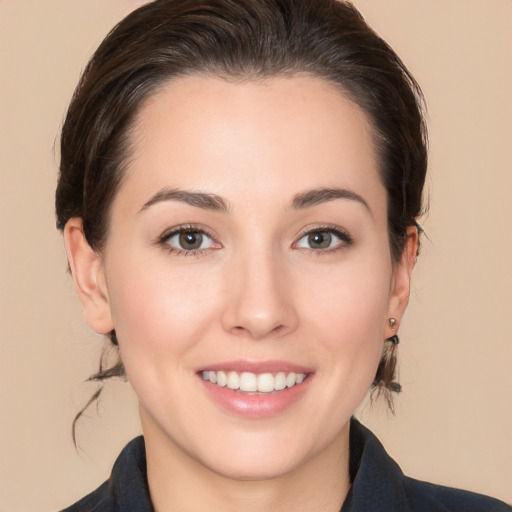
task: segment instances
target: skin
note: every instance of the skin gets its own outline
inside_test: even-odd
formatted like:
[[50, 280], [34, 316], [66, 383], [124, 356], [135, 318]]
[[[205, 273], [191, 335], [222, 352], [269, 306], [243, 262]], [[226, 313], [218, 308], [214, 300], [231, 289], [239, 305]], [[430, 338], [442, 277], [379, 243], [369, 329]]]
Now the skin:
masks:
[[[350, 417], [367, 392], [374, 377], [385, 339], [394, 333], [387, 320], [392, 316], [400, 322], [406, 308], [417, 241], [415, 228], [409, 231], [402, 260], [392, 263], [387, 230], [387, 196], [378, 174], [371, 127], [364, 113], [333, 86], [318, 78], [300, 76], [234, 83], [211, 77], [190, 76], [169, 83], [142, 105], [132, 132], [132, 153], [124, 181], [112, 205], [108, 243], [101, 255], [91, 250], [83, 236], [80, 219], [70, 219], [65, 230], [66, 247], [78, 293], [84, 305], [88, 325], [100, 334], [115, 328], [128, 377], [138, 397], [147, 453], [150, 491], [156, 511], [237, 510], [339, 510], [348, 490], [348, 441]], [[283, 412], [263, 418], [248, 418], [228, 412], [211, 399], [197, 375], [198, 368], [233, 359], [287, 361], [312, 369], [306, 393]], [[183, 224], [207, 232], [202, 249], [194, 253], [179, 252], [178, 237], [162, 241], [162, 235]], [[192, 191], [218, 195], [226, 205], [226, 211], [194, 206], [174, 197], [160, 200], [162, 190]], [[346, 190], [354, 195], [293, 208], [296, 195], [324, 188]], [[311, 247], [307, 232], [328, 227], [348, 233], [351, 241], [333, 235], [329, 249]]]

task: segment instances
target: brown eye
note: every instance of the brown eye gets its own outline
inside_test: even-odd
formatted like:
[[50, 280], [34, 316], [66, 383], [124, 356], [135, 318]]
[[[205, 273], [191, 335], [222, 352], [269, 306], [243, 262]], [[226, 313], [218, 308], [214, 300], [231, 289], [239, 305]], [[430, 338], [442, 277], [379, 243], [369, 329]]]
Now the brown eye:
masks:
[[319, 249], [330, 248], [332, 241], [332, 234], [327, 232], [316, 232], [308, 234], [308, 243], [310, 248], [315, 249]]
[[303, 249], [318, 250], [316, 251], [333, 249], [345, 247], [351, 245], [353, 241], [351, 236], [349, 234], [338, 229], [330, 228], [318, 228], [307, 233], [302, 236], [295, 245], [295, 247]]
[[165, 241], [165, 243], [174, 249], [184, 251], [191, 251], [207, 249], [213, 246], [213, 240], [204, 232], [197, 230], [192, 230], [181, 230], [173, 232]]
[[203, 234], [196, 232], [184, 232], [179, 235], [179, 242], [180, 248], [187, 250], [194, 250], [200, 248], [203, 240]]

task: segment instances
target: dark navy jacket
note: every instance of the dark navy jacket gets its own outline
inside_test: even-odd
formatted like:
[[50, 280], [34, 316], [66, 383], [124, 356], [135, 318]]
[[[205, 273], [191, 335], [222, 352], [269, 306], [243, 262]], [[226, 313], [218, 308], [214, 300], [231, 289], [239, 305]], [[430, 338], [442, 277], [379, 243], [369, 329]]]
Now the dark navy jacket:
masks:
[[[350, 437], [350, 473], [352, 485], [340, 512], [512, 512], [512, 507], [500, 501], [478, 494], [423, 482], [404, 476], [398, 465], [391, 459], [375, 436], [354, 418], [351, 422]], [[142, 436], [130, 442], [121, 453], [114, 465], [110, 479], [95, 491], [62, 512], [154, 512], [150, 500], [146, 475], [146, 464], [144, 440]]]

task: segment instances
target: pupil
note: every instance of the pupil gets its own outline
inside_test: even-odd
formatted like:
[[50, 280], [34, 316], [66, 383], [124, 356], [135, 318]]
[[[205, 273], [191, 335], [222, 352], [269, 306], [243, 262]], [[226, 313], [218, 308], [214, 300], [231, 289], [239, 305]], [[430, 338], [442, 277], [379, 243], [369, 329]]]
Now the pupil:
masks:
[[199, 233], [186, 232], [180, 234], [179, 240], [180, 244], [183, 249], [192, 250], [197, 249], [201, 246], [202, 240], [202, 235]]
[[312, 248], [327, 248], [330, 246], [332, 237], [330, 233], [324, 233], [316, 232], [318, 233], [313, 233], [309, 235], [309, 243]]

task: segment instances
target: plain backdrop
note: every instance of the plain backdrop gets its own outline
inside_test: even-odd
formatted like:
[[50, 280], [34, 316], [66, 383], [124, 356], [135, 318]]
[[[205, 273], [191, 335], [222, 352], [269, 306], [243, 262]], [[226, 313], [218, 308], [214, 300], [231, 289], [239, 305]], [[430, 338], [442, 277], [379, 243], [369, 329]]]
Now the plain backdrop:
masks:
[[[398, 399], [394, 418], [381, 406], [363, 405], [357, 415], [374, 430], [409, 476], [482, 492], [512, 502], [512, 348], [510, 323], [512, 318], [512, 166], [511, 162], [512, 88], [512, 0], [355, 0], [356, 4], [376, 30], [394, 47], [421, 84], [427, 99], [431, 149], [429, 178], [430, 214], [422, 221], [427, 234], [415, 274], [410, 307], [401, 330], [400, 358], [403, 393]], [[97, 487], [108, 477], [112, 463], [125, 443], [140, 432], [136, 401], [127, 383], [110, 383], [98, 408], [91, 408], [77, 430], [80, 449], [77, 453], [71, 439], [71, 421], [97, 386], [83, 381], [95, 370], [102, 340], [87, 329], [68, 274], [60, 234], [55, 230], [53, 205], [59, 155], [53, 149], [70, 96], [86, 61], [111, 26], [141, 2], [119, 0], [0, 0], [0, 483], [0, 512], [50, 511], [60, 509]]]

